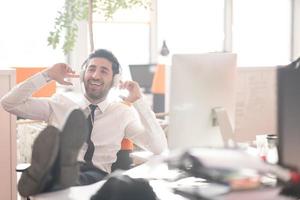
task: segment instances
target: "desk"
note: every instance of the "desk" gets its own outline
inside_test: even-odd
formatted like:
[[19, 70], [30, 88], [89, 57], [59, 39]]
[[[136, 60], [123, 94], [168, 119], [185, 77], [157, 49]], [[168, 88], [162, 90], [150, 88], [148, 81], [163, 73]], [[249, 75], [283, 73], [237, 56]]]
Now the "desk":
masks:
[[35, 197], [30, 197], [30, 199], [35, 200], [81, 200], [89, 200], [92, 195], [96, 193], [99, 188], [103, 185], [105, 181], [101, 181], [94, 184], [89, 185], [85, 186], [77, 186], [62, 190], [54, 192], [44, 193], [39, 195], [33, 196]]
[[[172, 192], [172, 182], [164, 181], [160, 179], [162, 178], [167, 179], [171, 179], [174, 174], [170, 173], [166, 173], [167, 168], [166, 164], [156, 164], [160, 161], [155, 159], [144, 164], [134, 168], [124, 173], [134, 178], [146, 178], [150, 179], [150, 183], [160, 200], [188, 200], [187, 198], [183, 197]], [[78, 186], [55, 192], [48, 193], [37, 195], [30, 199], [37, 200], [53, 200], [51, 199], [60, 200], [89, 200], [92, 195], [103, 185], [105, 181], [101, 181], [94, 184], [86, 186]], [[281, 196], [277, 196], [281, 188], [268, 188], [270, 189], [256, 190], [252, 190], [240, 192], [231, 192], [220, 197], [220, 199], [229, 200], [241, 200], [239, 199], [248, 200], [260, 199], [269, 200], [292, 200], [292, 198]]]

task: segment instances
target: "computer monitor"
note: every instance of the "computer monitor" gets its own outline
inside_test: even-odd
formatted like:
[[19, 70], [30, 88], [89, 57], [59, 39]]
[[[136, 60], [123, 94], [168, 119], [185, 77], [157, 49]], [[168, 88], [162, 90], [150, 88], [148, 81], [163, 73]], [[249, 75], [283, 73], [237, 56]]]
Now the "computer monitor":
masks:
[[[234, 121], [235, 101], [236, 62], [236, 55], [231, 53], [206, 53], [204, 54], [178, 54], [173, 56], [171, 68], [170, 95], [170, 108], [168, 140], [170, 149], [210, 146], [224, 146], [224, 139], [228, 139], [232, 136], [233, 132], [230, 128]], [[221, 136], [220, 127], [214, 124], [214, 109], [221, 110], [218, 121], [224, 130]]]
[[144, 93], [151, 93], [151, 90], [153, 78], [155, 70], [156, 64], [135, 64], [133, 65], [129, 65], [130, 72], [131, 74], [132, 80], [138, 82], [140, 86], [140, 87], [144, 89]]
[[279, 148], [279, 164], [286, 167], [291, 167], [296, 168], [300, 171], [300, 157], [298, 154], [300, 151], [300, 87], [300, 69], [292, 65], [284, 67], [279, 67], [277, 71], [277, 92], [278, 114], [278, 126]]

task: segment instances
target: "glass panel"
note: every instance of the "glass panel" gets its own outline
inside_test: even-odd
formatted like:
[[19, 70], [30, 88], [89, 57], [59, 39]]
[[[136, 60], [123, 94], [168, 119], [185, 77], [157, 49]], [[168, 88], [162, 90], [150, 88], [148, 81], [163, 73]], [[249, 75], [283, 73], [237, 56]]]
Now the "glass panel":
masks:
[[238, 66], [269, 66], [288, 63], [290, 59], [291, 37], [291, 2], [288, 0], [253, 0], [249, 1], [241, 0], [233, 0], [233, 51], [238, 53]]
[[54, 20], [57, 15], [57, 11], [63, 6], [64, 1], [58, 0], [47, 1], [31, 0], [24, 1], [16, 0], [9, 1], [2, 1], [0, 9], [0, 23], [2, 27], [0, 35], [0, 68], [11, 66], [47, 66], [56, 62], [60, 62], [65, 60], [63, 53], [60, 49], [54, 50], [47, 45], [47, 38], [54, 25]]
[[[113, 18], [108, 21], [128, 22], [130, 21], [135, 22], [149, 22], [150, 20], [150, 11], [142, 7], [133, 7], [135, 8], [119, 10], [113, 15]], [[93, 16], [95, 22], [103, 22], [105, 21], [105, 17], [101, 14], [103, 13], [94, 13]]]
[[118, 58], [121, 65], [128, 64], [134, 64], [149, 63], [149, 24], [141, 23], [94, 23], [94, 33], [95, 49], [100, 48], [105, 48], [111, 50]]
[[166, 41], [171, 53], [193, 53], [206, 52], [221, 51], [223, 50], [224, 32], [224, 1], [216, 0], [161, 0], [157, 1], [158, 13], [158, 47], [162, 46], [162, 40], [166, 40]]

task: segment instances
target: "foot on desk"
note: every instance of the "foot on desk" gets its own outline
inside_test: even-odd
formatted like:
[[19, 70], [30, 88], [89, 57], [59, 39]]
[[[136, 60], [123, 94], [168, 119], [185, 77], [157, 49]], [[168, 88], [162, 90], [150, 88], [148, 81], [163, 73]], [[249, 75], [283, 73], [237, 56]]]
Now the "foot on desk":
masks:
[[61, 189], [76, 185], [78, 177], [79, 171], [79, 165], [77, 159], [79, 151], [83, 144], [86, 140], [88, 136], [88, 127], [85, 115], [81, 110], [76, 109], [72, 111], [68, 118], [61, 134], [60, 135], [60, 142], [59, 161], [60, 169], [58, 181], [58, 184]]
[[22, 174], [20, 179], [18, 183], [18, 190], [21, 196], [27, 197], [33, 195], [43, 192], [48, 182], [51, 178], [50, 173], [53, 166], [57, 157], [59, 149], [59, 130], [52, 126], [48, 126], [38, 135], [34, 142], [32, 149], [32, 158], [31, 164]]

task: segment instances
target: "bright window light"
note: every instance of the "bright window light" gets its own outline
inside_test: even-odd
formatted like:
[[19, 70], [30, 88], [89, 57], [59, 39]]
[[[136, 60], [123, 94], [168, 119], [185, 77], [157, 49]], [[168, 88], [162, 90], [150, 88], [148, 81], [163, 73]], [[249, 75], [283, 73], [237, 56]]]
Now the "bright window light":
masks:
[[49, 46], [47, 44], [47, 38], [54, 25], [54, 20], [57, 15], [57, 11], [63, 6], [64, 1], [58, 0], [45, 1], [35, 0], [28, 0], [24, 1], [20, 0], [12, 0], [8, 1], [1, 1], [0, 12], [0, 22], [1, 26], [0, 39], [0, 68], [20, 66], [32, 66], [30, 67], [38, 66], [38, 67], [51, 65], [56, 62], [60, 62], [65, 60], [65, 57], [60, 49], [54, 50]]
[[143, 8], [136, 8], [129, 10], [120, 10], [114, 14], [113, 19], [107, 21], [102, 17], [96, 14], [93, 16], [94, 20], [93, 26], [94, 28], [94, 45], [95, 49], [100, 48], [105, 48], [110, 50], [117, 56], [119, 60], [123, 65], [132, 64], [140, 64], [149, 63], [150, 59], [150, 11]]
[[125, 22], [120, 23], [116, 22], [106, 23], [99, 23], [94, 23], [94, 43], [95, 49], [102, 48], [108, 49], [112, 51], [117, 57], [121, 63], [132, 64], [138, 64], [149, 63], [149, 54], [150, 56], [149, 48], [150, 50], [149, 44], [150, 40], [149, 31], [149, 24], [143, 23], [135, 23]]
[[289, 63], [291, 50], [291, 4], [290, 0], [253, 0], [249, 1], [241, 0], [233, 0], [233, 51], [238, 54], [238, 66], [272, 66]]
[[224, 35], [224, 1], [220, 0], [162, 0], [157, 2], [158, 21], [157, 19], [158, 27], [158, 46], [162, 46], [162, 41], [166, 39], [166, 41], [171, 53], [194, 53], [223, 51]]

